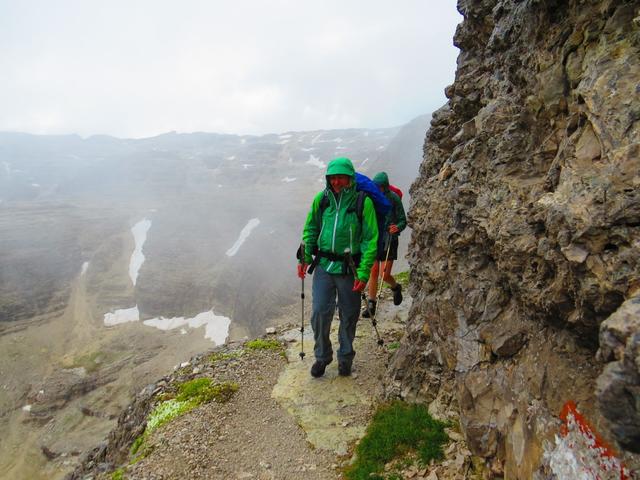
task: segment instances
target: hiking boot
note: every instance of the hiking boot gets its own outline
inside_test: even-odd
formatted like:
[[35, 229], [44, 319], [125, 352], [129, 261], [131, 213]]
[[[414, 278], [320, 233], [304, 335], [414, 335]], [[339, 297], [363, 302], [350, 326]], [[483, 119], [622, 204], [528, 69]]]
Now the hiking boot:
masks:
[[374, 300], [369, 299], [367, 305], [361, 314], [361, 317], [365, 318], [369, 318], [375, 315], [377, 302]]
[[350, 376], [351, 374], [352, 367], [351, 363], [345, 362], [339, 362], [338, 367], [338, 374], [341, 376]]
[[313, 377], [317, 378], [323, 376], [325, 372], [326, 366], [331, 362], [325, 362], [318, 360], [316, 360], [314, 364], [312, 366], [310, 372]]
[[403, 299], [402, 292], [402, 285], [398, 283], [397, 283], [395, 288], [392, 288], [393, 294], [393, 304], [397, 306], [401, 304]]

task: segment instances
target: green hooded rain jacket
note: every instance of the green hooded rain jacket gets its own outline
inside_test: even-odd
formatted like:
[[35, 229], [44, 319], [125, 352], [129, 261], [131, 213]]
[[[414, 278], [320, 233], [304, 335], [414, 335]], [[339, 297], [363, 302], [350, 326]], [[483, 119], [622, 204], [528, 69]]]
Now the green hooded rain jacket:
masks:
[[[357, 278], [365, 283], [369, 279], [370, 271], [375, 260], [377, 250], [378, 230], [375, 209], [371, 198], [365, 197], [361, 224], [358, 218], [355, 208], [357, 197], [354, 166], [348, 158], [341, 157], [331, 161], [327, 168], [327, 188], [316, 195], [312, 203], [303, 231], [302, 240], [305, 246], [304, 262], [310, 265], [315, 246], [322, 251], [343, 255], [346, 248], [350, 249], [353, 255], [361, 254], [360, 264], [357, 268]], [[350, 187], [343, 189], [337, 196], [333, 191], [329, 183], [328, 177], [337, 174], [349, 175], [352, 179]], [[333, 261], [323, 257], [317, 264], [330, 274], [343, 274], [343, 264], [339, 261]], [[320, 217], [320, 203], [326, 191], [329, 199], [329, 204]]]
[[380, 172], [374, 176], [373, 181], [376, 184], [383, 187], [383, 192], [387, 199], [391, 202], [392, 208], [385, 218], [385, 224], [381, 230], [387, 232], [389, 225], [394, 224], [398, 227], [398, 234], [406, 228], [407, 224], [405, 212], [401, 198], [394, 192], [389, 189], [389, 182], [387, 172]]

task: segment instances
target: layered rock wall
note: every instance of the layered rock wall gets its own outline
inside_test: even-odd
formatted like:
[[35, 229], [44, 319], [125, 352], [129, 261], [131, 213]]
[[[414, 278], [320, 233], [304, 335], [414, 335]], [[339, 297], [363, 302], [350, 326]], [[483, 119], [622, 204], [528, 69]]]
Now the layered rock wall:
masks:
[[412, 204], [409, 214], [413, 234], [410, 246], [411, 290], [414, 299], [408, 331], [391, 367], [387, 385], [389, 394], [426, 401], [449, 399], [459, 408], [462, 428], [473, 453], [503, 465], [510, 478], [531, 478], [540, 468], [560, 425], [559, 414], [567, 401], [574, 400], [596, 430], [618, 448], [629, 464], [636, 464], [640, 433], [638, 304], [640, 289], [640, 1], [460, 0], [457, 7], [464, 17], [453, 40], [460, 49], [455, 83], [446, 89], [448, 103], [435, 113], [426, 140], [420, 175], [411, 188]]

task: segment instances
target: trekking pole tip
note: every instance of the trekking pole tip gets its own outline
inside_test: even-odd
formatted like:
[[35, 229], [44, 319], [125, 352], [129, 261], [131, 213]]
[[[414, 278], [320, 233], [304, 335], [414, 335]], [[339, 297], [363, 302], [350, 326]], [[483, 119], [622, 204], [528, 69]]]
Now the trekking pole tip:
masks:
[[299, 355], [301, 360], [304, 360], [305, 354], [304, 352], [300, 352]]

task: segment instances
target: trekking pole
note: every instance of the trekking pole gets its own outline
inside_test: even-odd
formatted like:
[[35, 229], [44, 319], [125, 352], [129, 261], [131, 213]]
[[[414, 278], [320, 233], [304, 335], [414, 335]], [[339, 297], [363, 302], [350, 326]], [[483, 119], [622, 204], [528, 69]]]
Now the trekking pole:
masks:
[[[301, 337], [301, 350], [299, 354], [301, 360], [304, 360], [305, 355], [304, 348], [304, 302], [305, 298], [304, 287], [304, 276], [301, 280], [301, 325], [300, 329]], [[304, 258], [304, 243], [301, 243], [300, 250], [303, 260]]]
[[299, 354], [301, 360], [304, 360], [305, 355], [304, 348], [304, 301], [305, 297], [304, 288], [304, 277], [301, 280], [301, 302], [302, 306], [301, 311], [301, 325], [300, 329], [301, 337], [301, 350]]
[[381, 292], [382, 292], [384, 276], [384, 272], [387, 268], [387, 264], [390, 252], [391, 240], [389, 234], [385, 233], [387, 235], [388, 241], [384, 263], [384, 267], [380, 268], [379, 279], [376, 298], [376, 309], [371, 320], [375, 321], [375, 316], [378, 311], [378, 303], [380, 300]]
[[[377, 328], [377, 324], [374, 317], [371, 312], [368, 302], [366, 302], [367, 309], [369, 313], [369, 317], [372, 321], [372, 325], [375, 331], [377, 339], [377, 343], [380, 347], [385, 343], [381, 338], [379, 332]], [[349, 248], [344, 249], [344, 255], [346, 260], [354, 275], [354, 278], [357, 278], [356, 269], [355, 264], [351, 255], [351, 252]], [[361, 297], [366, 299], [364, 292], [363, 292]]]

